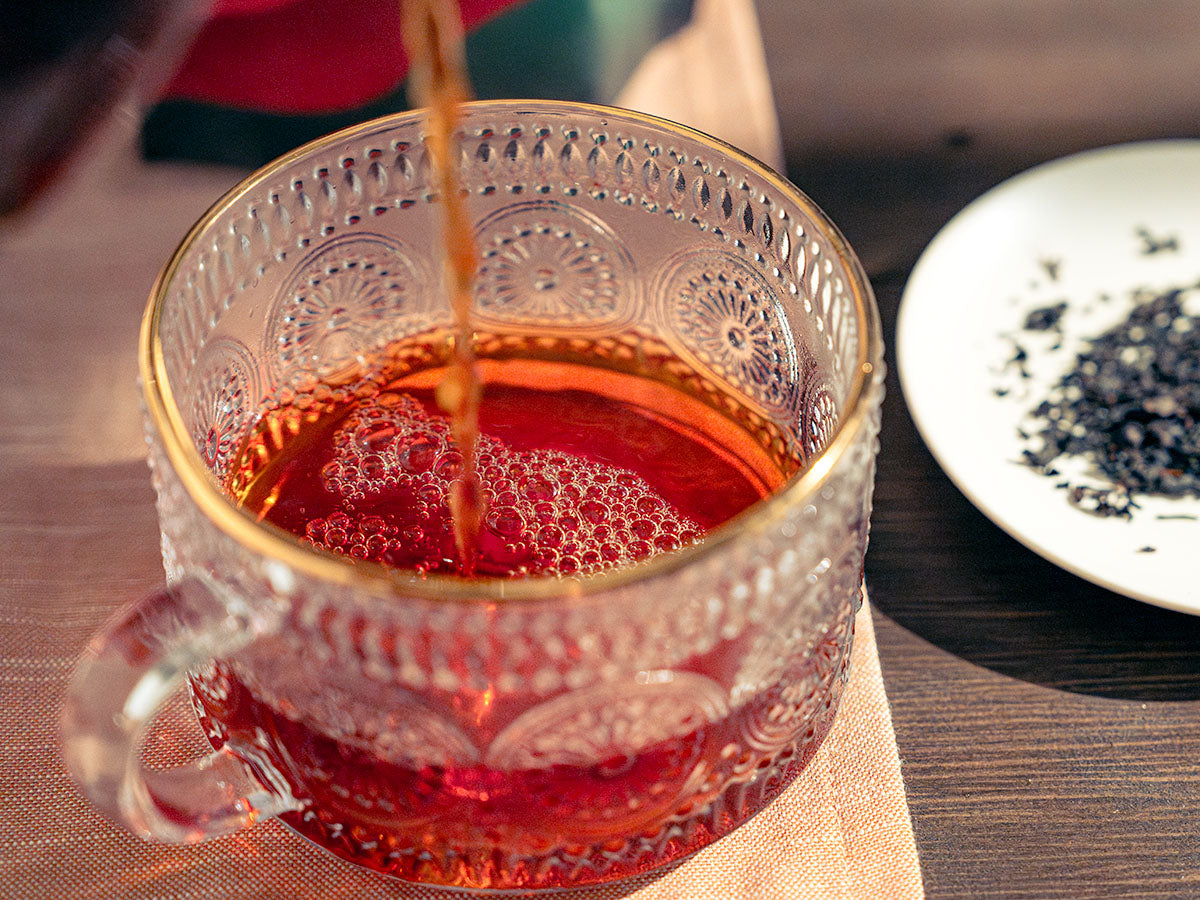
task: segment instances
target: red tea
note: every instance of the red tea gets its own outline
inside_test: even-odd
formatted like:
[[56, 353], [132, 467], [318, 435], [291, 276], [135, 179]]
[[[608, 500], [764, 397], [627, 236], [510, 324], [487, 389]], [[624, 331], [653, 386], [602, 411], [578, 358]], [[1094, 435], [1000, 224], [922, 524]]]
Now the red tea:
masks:
[[[618, 734], [547, 764], [497, 749], [517, 718], [529, 718], [529, 699], [517, 693], [431, 690], [432, 701], [454, 717], [453, 728], [482, 749], [455, 760], [393, 756], [315, 724], [304, 708], [309, 664], [280, 654], [268, 687], [224, 664], [194, 681], [202, 720], [213, 741], [288, 748], [275, 763], [307, 810], [282, 816], [292, 827], [346, 859], [402, 878], [461, 886], [514, 888], [568, 886], [637, 874], [695, 851], [759, 810], [801, 769], [827, 730], [847, 635], [836, 628], [816, 648], [800, 648], [772, 685], [730, 710], [723, 685], [735, 683], [747, 649], [743, 635], [731, 636], [674, 668], [671, 696], [646, 690], [653, 725], [632, 748]], [[633, 371], [589, 365], [585, 354], [574, 359], [484, 358], [477, 365], [484, 385], [477, 464], [483, 515], [477, 548], [476, 576], [528, 578], [584, 577], [686, 547], [777, 488], [800, 464], [767, 437], [676, 385]], [[327, 551], [426, 573], [462, 574], [448, 497], [462, 461], [433, 393], [445, 369], [404, 365], [417, 341], [393, 349], [394, 368], [338, 385], [324, 385], [268, 407], [229, 471], [228, 490], [251, 513]], [[423, 714], [415, 707], [387, 712], [401, 721]], [[574, 702], [569, 691], [542, 705]], [[363, 685], [338, 687], [350, 699]]]
[[[615, 743], [594, 762], [511, 767], [485, 759], [457, 763], [393, 761], [355, 741], [333, 737], [255, 692], [235, 671], [219, 664], [206, 677], [194, 679], [201, 721], [215, 746], [261, 747], [264, 738], [287, 753], [272, 759], [306, 809], [280, 816], [294, 830], [346, 860], [404, 880], [461, 887], [507, 889], [572, 887], [638, 875], [682, 859], [721, 837], [769, 804], [809, 762], [831, 725], [847, 661], [848, 634], [840, 628], [827, 635], [774, 684], [729, 714], [711, 721], [697, 698], [687, 696], [690, 669], [712, 668], [713, 659], [696, 658], [677, 670], [678, 706], [652, 710], [668, 717], [664, 730], [691, 723], [691, 729], [631, 750]], [[734, 648], [721, 647], [712, 654], [719, 667], [737, 654]]]
[[[476, 542], [475, 575], [499, 577], [590, 574], [683, 547], [768, 494], [784, 477], [754, 440], [696, 401], [634, 376], [567, 363], [485, 360], [481, 363], [488, 389], [480, 409], [476, 464], [482, 519]], [[471, 574], [455, 543], [450, 497], [464, 466], [448, 417], [440, 412], [431, 388], [442, 374], [435, 368], [404, 379], [375, 379], [343, 399], [292, 404], [266, 414], [233, 470], [231, 492], [255, 515], [327, 550], [421, 572]], [[288, 432], [282, 447], [269, 444]]]

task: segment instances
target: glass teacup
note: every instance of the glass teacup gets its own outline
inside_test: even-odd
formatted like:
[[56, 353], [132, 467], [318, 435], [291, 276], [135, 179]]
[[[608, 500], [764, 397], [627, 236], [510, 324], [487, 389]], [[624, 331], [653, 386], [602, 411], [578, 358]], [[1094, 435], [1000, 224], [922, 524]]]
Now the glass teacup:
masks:
[[[340, 857], [410, 881], [495, 890], [574, 886], [632, 876], [678, 860], [730, 831], [776, 797], [811, 758], [831, 725], [845, 681], [867, 539], [882, 380], [880, 327], [867, 278], [836, 228], [796, 187], [732, 147], [678, 125], [628, 111], [547, 101], [470, 103], [463, 109], [461, 175], [480, 253], [475, 327], [482, 372], [538, 372], [539, 389], [552, 392], [562, 372], [590, 371], [593, 388], [616, 403], [636, 394], [648, 419], [691, 416], [689, 428], [735, 471], [764, 472], [764, 498], [711, 527], [699, 541], [667, 540], [638, 563], [599, 565], [606, 532], [532, 548], [560, 574], [473, 578], [406, 570], [324, 548], [312, 532], [290, 534], [233, 499], [250, 447], [284, 443], [310, 409], [355, 395], [375, 366], [412, 385], [446, 365], [451, 317], [438, 288], [436, 196], [418, 114], [371, 121], [301, 148], [253, 175], [216, 204], [187, 236], [155, 284], [142, 332], [140, 360], [168, 588], [127, 610], [95, 639], [73, 677], [63, 719], [68, 768], [98, 808], [146, 837], [185, 842], [238, 830], [273, 815]], [[164, 771], [141, 765], [140, 744], [157, 710], [186, 682], [215, 752]], [[583, 496], [558, 485], [555, 510], [581, 528]], [[369, 446], [395, 472], [414, 458], [389, 443]], [[698, 500], [721, 483], [708, 468], [688, 473]], [[606, 527], [646, 543], [630, 516]], [[606, 494], [619, 519], [633, 494]]]

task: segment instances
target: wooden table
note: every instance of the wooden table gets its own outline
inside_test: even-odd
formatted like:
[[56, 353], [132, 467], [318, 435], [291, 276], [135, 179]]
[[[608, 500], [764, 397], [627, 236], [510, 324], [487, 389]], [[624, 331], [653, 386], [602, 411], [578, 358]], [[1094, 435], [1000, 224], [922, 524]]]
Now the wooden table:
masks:
[[1013, 540], [971, 505], [942, 472], [916, 432], [900, 390], [891, 345], [904, 282], [922, 247], [949, 216], [984, 189], [1034, 160], [1011, 158], [969, 163], [949, 149], [925, 159], [792, 162], [790, 175], [838, 221], [872, 273], [888, 343], [889, 368], [867, 577], [876, 616], [879, 649], [929, 898], [1200, 897], [1200, 619], [1130, 601], [1062, 571]]

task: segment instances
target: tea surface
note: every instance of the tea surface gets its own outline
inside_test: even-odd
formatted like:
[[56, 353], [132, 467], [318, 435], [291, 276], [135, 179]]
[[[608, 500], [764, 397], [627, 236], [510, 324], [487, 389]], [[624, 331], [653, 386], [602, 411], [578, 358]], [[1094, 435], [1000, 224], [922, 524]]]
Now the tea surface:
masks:
[[436, 368], [394, 379], [375, 372], [351, 392], [323, 385], [265, 413], [233, 468], [230, 489], [237, 500], [258, 517], [326, 550], [416, 571], [499, 577], [591, 574], [688, 546], [774, 489], [785, 477], [754, 438], [697, 400], [650, 379], [569, 362], [486, 359], [479, 364], [487, 388], [480, 406], [476, 469], [483, 515], [472, 565], [463, 560], [455, 542], [451, 496], [464, 467], [449, 418], [439, 410], [434, 393], [443, 372]]

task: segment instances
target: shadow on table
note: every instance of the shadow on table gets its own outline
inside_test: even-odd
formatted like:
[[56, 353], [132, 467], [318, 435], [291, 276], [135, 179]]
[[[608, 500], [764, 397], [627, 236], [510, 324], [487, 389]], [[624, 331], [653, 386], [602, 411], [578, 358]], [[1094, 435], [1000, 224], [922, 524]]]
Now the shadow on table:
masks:
[[979, 512], [947, 478], [922, 442], [904, 404], [891, 351], [903, 276], [888, 276], [875, 280], [888, 345], [889, 368], [867, 577], [873, 604], [898, 624], [943, 649], [979, 666], [1036, 684], [1089, 695], [1149, 701], [1200, 700], [1200, 619], [1127, 599], [1066, 572], [1024, 547]]

